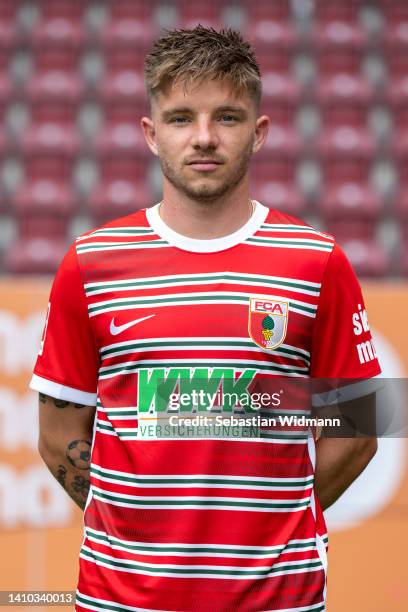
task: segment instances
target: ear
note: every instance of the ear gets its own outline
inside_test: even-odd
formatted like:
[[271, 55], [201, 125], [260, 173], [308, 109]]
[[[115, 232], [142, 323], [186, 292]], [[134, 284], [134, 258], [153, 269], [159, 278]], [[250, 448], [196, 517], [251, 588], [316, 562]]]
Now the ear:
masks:
[[149, 148], [154, 155], [158, 156], [158, 150], [156, 142], [156, 134], [153, 119], [146, 117], [142, 117], [140, 124], [146, 141]]
[[255, 153], [260, 150], [264, 143], [267, 137], [268, 132], [270, 123], [270, 119], [267, 115], [263, 115], [256, 120], [255, 129], [255, 137], [253, 145], [253, 152]]

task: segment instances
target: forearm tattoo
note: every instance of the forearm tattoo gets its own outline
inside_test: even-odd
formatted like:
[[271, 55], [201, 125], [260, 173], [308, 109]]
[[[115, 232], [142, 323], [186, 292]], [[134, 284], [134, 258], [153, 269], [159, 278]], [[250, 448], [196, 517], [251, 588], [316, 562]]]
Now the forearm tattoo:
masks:
[[64, 400], [59, 399], [50, 397], [43, 393], [39, 393], [39, 399], [41, 403], [46, 403], [48, 399], [51, 400], [55, 407], [59, 409], [63, 409], [70, 405], [75, 406], [73, 407], [77, 409], [81, 409], [87, 407], [88, 406], [79, 403], [75, 403]]
[[70, 402], [67, 401], [54, 398], [53, 399], [54, 406], [60, 409], [64, 408], [69, 405]]
[[[59, 464], [55, 476], [58, 481], [80, 508], [84, 510], [90, 487], [90, 482], [89, 475], [85, 473], [90, 470], [91, 446], [91, 441], [80, 439], [69, 442], [66, 452], [66, 456], [71, 466], [66, 467], [62, 464]], [[84, 471], [84, 475], [79, 474], [75, 474], [75, 470], [80, 470]]]
[[80, 470], [90, 470], [91, 448], [91, 442], [88, 440], [77, 439], [70, 442], [67, 448], [66, 456], [71, 465], [76, 468]]
[[[56, 479], [80, 508], [84, 510], [90, 487], [89, 473], [91, 460], [91, 450], [92, 444], [90, 439], [74, 439], [67, 445], [65, 453], [66, 460], [65, 464], [60, 462], [62, 458], [60, 458], [56, 468], [49, 463], [47, 464], [52, 472]], [[60, 410], [72, 406], [76, 409], [89, 408], [94, 408], [79, 403], [75, 403], [60, 399], [51, 397], [43, 393], [39, 393], [39, 401], [43, 404], [47, 404]], [[83, 414], [84, 418], [87, 416], [87, 412]], [[68, 412], [66, 417], [70, 417]], [[77, 471], [83, 472], [78, 474]]]
[[[67, 448], [66, 456], [70, 464], [67, 469], [63, 464], [59, 464], [55, 476], [58, 481], [67, 492], [76, 504], [83, 510], [84, 510], [90, 487], [90, 482], [89, 475], [85, 473], [86, 469], [89, 473], [90, 465], [91, 441], [78, 439], [70, 442]], [[75, 470], [83, 470], [85, 475], [75, 474]]]
[[73, 491], [77, 493], [86, 500], [88, 493], [90, 485], [90, 480], [81, 476], [75, 476], [73, 481], [72, 483], [72, 487]]
[[60, 464], [57, 471], [56, 477], [58, 481], [63, 487], [65, 490], [66, 486], [66, 478], [67, 470], [64, 465]]

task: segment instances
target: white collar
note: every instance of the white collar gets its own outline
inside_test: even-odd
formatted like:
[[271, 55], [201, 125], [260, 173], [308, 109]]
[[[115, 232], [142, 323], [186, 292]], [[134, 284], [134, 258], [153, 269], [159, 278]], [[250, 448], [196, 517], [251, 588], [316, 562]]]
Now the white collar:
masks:
[[211, 239], [198, 239], [185, 236], [171, 229], [161, 218], [159, 212], [160, 203], [146, 210], [146, 215], [148, 223], [157, 234], [171, 245], [187, 251], [202, 253], [208, 253], [226, 250], [243, 242], [257, 231], [265, 220], [269, 211], [267, 207], [253, 199], [255, 206], [254, 211], [248, 221], [240, 228], [231, 234], [219, 238]]

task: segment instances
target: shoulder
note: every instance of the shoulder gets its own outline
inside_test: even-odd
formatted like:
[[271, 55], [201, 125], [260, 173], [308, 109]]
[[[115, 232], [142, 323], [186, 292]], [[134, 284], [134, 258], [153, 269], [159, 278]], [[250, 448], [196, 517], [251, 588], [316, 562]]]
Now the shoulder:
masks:
[[262, 239], [266, 242], [272, 242], [279, 246], [286, 249], [290, 249], [294, 257], [300, 250], [308, 260], [314, 260], [316, 257], [326, 259], [331, 253], [335, 246], [335, 238], [331, 235], [317, 228], [294, 216], [270, 208], [267, 214], [257, 233], [258, 238]]
[[269, 226], [277, 231], [280, 229], [285, 230], [293, 229], [302, 232], [309, 231], [318, 235], [333, 243], [335, 242], [334, 236], [319, 229], [296, 217], [274, 209], [270, 209], [265, 219], [263, 226]]
[[[141, 209], [133, 213], [126, 216], [115, 219], [103, 225], [93, 229], [79, 236], [75, 241], [73, 246], [77, 257], [80, 261], [83, 261], [83, 255], [93, 253], [93, 257], [97, 257], [99, 262], [103, 259], [111, 257], [113, 251], [117, 251], [121, 254], [129, 248], [138, 248], [138, 245], [151, 239], [158, 239], [154, 231], [149, 224], [146, 215], [146, 209]], [[86, 265], [90, 264], [86, 257]]]
[[59, 267], [59, 275], [64, 274], [65, 279], [69, 276], [83, 278], [84, 269], [89, 265], [89, 261], [82, 258], [86, 254], [93, 253], [98, 259], [99, 264], [104, 253], [107, 257], [111, 256], [111, 249], [119, 247], [129, 241], [136, 241], [143, 237], [145, 239], [149, 237], [153, 232], [148, 223], [146, 217], [146, 209], [140, 209], [134, 213], [113, 220], [105, 224], [84, 232], [73, 241], [65, 255]]
[[114, 235], [120, 236], [121, 234], [120, 230], [126, 231], [127, 230], [135, 230], [138, 228], [144, 228], [148, 229], [150, 227], [146, 217], [146, 209], [140, 209], [134, 213], [121, 217], [117, 218], [102, 225], [87, 231], [76, 238], [75, 243], [79, 243], [88, 239], [99, 236]]

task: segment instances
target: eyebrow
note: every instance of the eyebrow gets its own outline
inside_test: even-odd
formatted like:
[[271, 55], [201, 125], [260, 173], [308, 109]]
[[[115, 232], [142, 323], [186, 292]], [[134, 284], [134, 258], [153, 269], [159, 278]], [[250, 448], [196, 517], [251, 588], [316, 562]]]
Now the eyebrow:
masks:
[[[175, 107], [177, 108], [170, 109], [163, 111], [162, 115], [162, 119], [166, 120], [173, 115], [178, 113], [183, 114], [181, 113], [190, 114], [194, 114], [191, 108], [187, 107]], [[232, 112], [240, 114], [244, 117], [247, 117], [247, 112], [245, 108], [228, 105], [223, 106], [217, 107], [214, 111], [215, 113], [222, 112]]]

